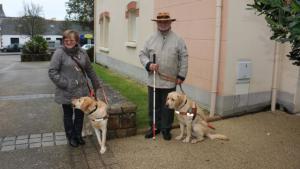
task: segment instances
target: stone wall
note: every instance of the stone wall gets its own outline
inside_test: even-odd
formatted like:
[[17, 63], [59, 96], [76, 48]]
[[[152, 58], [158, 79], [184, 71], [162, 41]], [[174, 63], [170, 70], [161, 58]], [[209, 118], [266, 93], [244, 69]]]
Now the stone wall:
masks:
[[137, 130], [136, 125], [136, 114], [137, 106], [130, 102], [122, 102], [124, 103], [119, 103], [111, 105], [108, 111], [109, 116], [108, 123], [108, 127], [107, 138], [109, 139], [126, 137], [136, 135]]

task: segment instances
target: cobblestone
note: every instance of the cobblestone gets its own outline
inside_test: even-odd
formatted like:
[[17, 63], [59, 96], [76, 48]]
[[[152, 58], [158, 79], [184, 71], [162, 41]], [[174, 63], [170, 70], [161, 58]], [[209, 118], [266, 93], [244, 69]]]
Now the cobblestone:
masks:
[[41, 138], [41, 134], [31, 134], [30, 136], [30, 140], [32, 138]]
[[53, 146], [58, 145], [66, 145], [67, 143], [66, 137], [64, 132], [57, 132], [53, 133], [48, 133], [34, 134], [15, 136], [9, 136], [1, 138], [0, 139], [0, 145], [1, 151], [10, 151], [22, 149], [36, 148]]
[[16, 150], [24, 149], [28, 149], [28, 144], [19, 144], [21, 145], [16, 145]]

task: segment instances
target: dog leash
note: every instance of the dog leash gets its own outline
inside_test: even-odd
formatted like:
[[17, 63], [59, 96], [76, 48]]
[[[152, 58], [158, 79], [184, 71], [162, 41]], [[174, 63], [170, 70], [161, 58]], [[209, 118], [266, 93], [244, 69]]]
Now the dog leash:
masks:
[[88, 88], [89, 92], [89, 94], [90, 96], [95, 98], [96, 101], [97, 99], [96, 94], [91, 88], [88, 82], [87, 75], [85, 71], [78, 61], [73, 57], [75, 56], [71, 56], [71, 58], [76, 64], [80, 69], [83, 74], [83, 75], [86, 80], [86, 84]]
[[102, 86], [102, 92], [104, 99], [105, 102], [108, 106], [108, 100], [106, 95], [105, 92], [104, 88]]
[[[169, 76], [158, 71], [157, 70], [157, 74], [160, 75], [158, 76], [165, 80], [172, 82], [177, 83], [177, 78]], [[184, 92], [181, 84], [178, 84], [182, 93], [185, 94], [185, 92]]]

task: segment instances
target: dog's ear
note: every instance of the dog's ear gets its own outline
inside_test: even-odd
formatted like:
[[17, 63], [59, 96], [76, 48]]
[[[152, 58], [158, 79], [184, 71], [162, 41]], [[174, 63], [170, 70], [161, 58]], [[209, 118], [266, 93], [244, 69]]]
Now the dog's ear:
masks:
[[89, 110], [88, 109], [91, 105], [93, 102], [93, 100], [91, 98], [87, 97], [85, 97], [81, 106], [80, 109], [85, 112]]
[[174, 100], [174, 104], [177, 109], [181, 104], [182, 100], [182, 99], [180, 94], [176, 93], [174, 93], [173, 98]]

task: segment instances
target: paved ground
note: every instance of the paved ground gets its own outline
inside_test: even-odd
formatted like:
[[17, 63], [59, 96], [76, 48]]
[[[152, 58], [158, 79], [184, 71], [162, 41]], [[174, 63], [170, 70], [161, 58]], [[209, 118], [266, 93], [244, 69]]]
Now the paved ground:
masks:
[[[173, 140], [168, 142], [163, 140], [160, 135], [156, 140], [145, 140], [142, 135], [121, 139], [108, 140], [108, 152], [103, 155], [98, 154], [99, 148], [94, 137], [86, 138], [87, 144], [79, 148], [72, 148], [67, 145], [63, 132], [62, 115], [61, 108], [53, 100], [54, 87], [48, 78], [47, 73], [48, 62], [21, 63], [19, 55], [0, 55], [0, 159], [1, 169], [79, 169], [110, 168], [133, 169], [211, 169], [296, 169], [300, 168], [300, 116], [287, 114], [283, 112], [264, 112], [215, 122], [211, 123], [216, 127], [218, 132], [225, 134], [229, 137], [231, 141], [218, 141], [206, 140], [197, 144], [186, 144]], [[171, 134], [176, 135], [179, 131], [175, 129]]]

